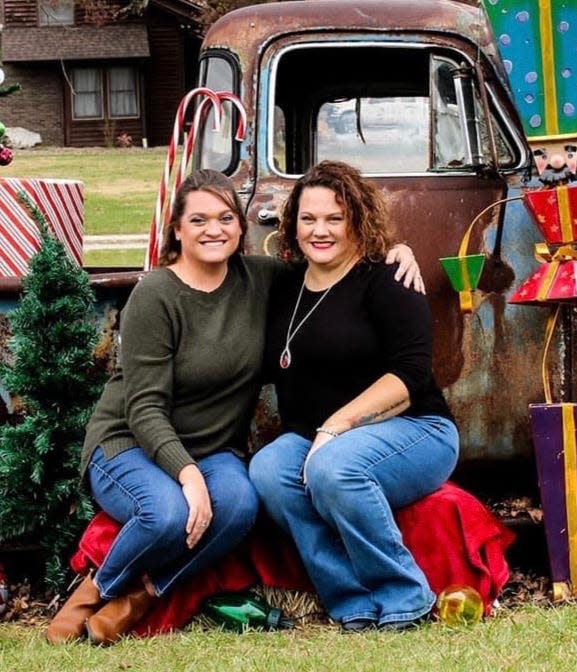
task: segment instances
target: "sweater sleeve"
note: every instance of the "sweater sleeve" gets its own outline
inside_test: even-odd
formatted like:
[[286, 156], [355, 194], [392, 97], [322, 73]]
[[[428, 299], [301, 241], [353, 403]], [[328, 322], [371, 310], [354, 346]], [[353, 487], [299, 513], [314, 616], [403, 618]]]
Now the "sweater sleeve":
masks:
[[126, 420], [138, 443], [153, 461], [176, 480], [180, 471], [184, 466], [195, 463], [181, 442], [171, 423], [171, 412], [173, 400], [173, 371], [175, 350], [178, 346], [177, 337], [178, 326], [174, 309], [174, 297], [170, 297], [150, 282], [142, 281], [134, 289], [121, 315], [121, 362], [123, 375]]
[[397, 266], [374, 265], [373, 269], [374, 277], [368, 288], [366, 297], [369, 316], [382, 344], [384, 361], [387, 365], [387, 372], [395, 375], [405, 384], [412, 399], [431, 383], [432, 371], [432, 330], [430, 312], [426, 297], [410, 288], [405, 288], [402, 283], [395, 281], [393, 276]]

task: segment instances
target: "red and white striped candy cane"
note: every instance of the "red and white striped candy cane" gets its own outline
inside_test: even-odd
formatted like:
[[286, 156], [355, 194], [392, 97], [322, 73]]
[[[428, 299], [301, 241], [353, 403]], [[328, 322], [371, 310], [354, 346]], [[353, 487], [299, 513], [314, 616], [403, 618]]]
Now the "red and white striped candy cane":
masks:
[[[185, 178], [200, 128], [201, 125], [208, 115], [208, 111], [212, 103], [211, 99], [207, 98], [200, 102], [197, 108], [191, 125], [185, 141], [179, 169], [176, 175], [172, 189], [169, 206], [165, 213], [164, 224], [168, 223], [174, 203], [176, 192]], [[212, 130], [219, 130], [216, 126]]]
[[[172, 189], [169, 207], [165, 212], [164, 217], [164, 226], [169, 222], [174, 203], [176, 192], [185, 179], [198, 135], [208, 115], [211, 103], [211, 99], [205, 98], [197, 107], [189, 133], [187, 135], [178, 173], [177, 174]], [[247, 120], [246, 110], [238, 97], [231, 93], [223, 91], [220, 91], [215, 93], [221, 102], [228, 101], [238, 110], [239, 116], [235, 137], [235, 140], [242, 141], [245, 139]], [[215, 125], [213, 130], [218, 132], [219, 128]]]
[[224, 91], [220, 91], [215, 94], [222, 101], [230, 101], [236, 108], [239, 115], [239, 119], [235, 136], [235, 140], [239, 141], [243, 141], [246, 135], [247, 119], [247, 114], [244, 106], [239, 98], [235, 95], [229, 92]]
[[171, 174], [181, 133], [183, 133], [185, 116], [189, 103], [198, 96], [206, 96], [206, 99], [211, 101], [215, 110], [215, 129], [220, 129], [221, 109], [220, 99], [213, 90], [203, 87], [199, 87], [189, 92], [181, 101], [177, 110], [171, 139], [168, 150], [163, 173], [159, 186], [154, 216], [151, 225], [144, 269], [148, 270], [157, 264], [159, 247], [162, 234], [163, 222], [163, 213]]

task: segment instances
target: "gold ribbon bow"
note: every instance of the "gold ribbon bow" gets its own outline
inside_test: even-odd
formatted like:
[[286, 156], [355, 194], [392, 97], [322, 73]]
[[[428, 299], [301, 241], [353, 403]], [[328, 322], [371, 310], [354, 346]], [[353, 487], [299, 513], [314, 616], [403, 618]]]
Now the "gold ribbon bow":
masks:
[[536, 260], [540, 263], [545, 263], [549, 265], [545, 273], [545, 275], [541, 283], [536, 297], [538, 301], [544, 301], [547, 297], [558, 270], [560, 263], [572, 260], [577, 260], [577, 250], [569, 245], [562, 246], [552, 253], [545, 243], [536, 243], [534, 255]]

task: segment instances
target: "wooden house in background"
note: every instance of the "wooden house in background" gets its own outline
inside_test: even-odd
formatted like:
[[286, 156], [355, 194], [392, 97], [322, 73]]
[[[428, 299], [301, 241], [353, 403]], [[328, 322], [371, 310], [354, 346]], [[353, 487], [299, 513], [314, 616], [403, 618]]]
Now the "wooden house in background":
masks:
[[170, 140], [175, 112], [182, 97], [194, 84], [200, 38], [196, 19], [199, 3], [188, 0], [150, 0], [139, 17], [122, 10], [123, 4], [72, 0], [2, 0], [1, 59], [7, 83], [19, 82], [22, 90], [6, 98], [0, 98], [0, 118], [7, 127], [18, 126], [40, 133], [44, 144], [73, 147], [114, 145], [122, 134], [130, 136], [133, 145], [166, 145]]

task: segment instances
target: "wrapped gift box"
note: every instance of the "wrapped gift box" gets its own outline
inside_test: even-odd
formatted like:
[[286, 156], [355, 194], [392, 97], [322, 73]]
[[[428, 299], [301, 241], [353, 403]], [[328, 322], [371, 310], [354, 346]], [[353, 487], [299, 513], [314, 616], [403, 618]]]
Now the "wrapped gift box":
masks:
[[524, 194], [523, 200], [534, 222], [546, 240], [550, 244], [559, 244], [577, 241], [577, 184], [572, 186], [560, 186], [548, 189], [541, 189], [529, 191]]
[[84, 202], [83, 183], [78, 181], [49, 179], [0, 178], [0, 276], [20, 276], [26, 274], [29, 260], [40, 248], [40, 236], [37, 226], [27, 209], [18, 197], [18, 192], [24, 192], [45, 216], [49, 226], [56, 237], [61, 240], [71, 258], [81, 265], [82, 261], [83, 230], [84, 220]]
[[544, 521], [552, 579], [554, 583], [553, 592], [554, 600], [577, 594], [577, 461], [576, 438], [576, 414], [577, 404], [570, 403], [532, 404], [529, 408]]
[[546, 305], [552, 303], [571, 301], [577, 301], [577, 261], [573, 260], [553, 261], [541, 264], [539, 268], [523, 283], [509, 299], [507, 302], [517, 304]]
[[572, 0], [484, 0], [484, 6], [496, 37], [498, 48], [510, 82], [514, 99], [522, 120], [525, 134], [529, 140], [546, 136], [577, 135], [577, 88], [574, 84], [575, 45], [577, 38], [577, 4]]

